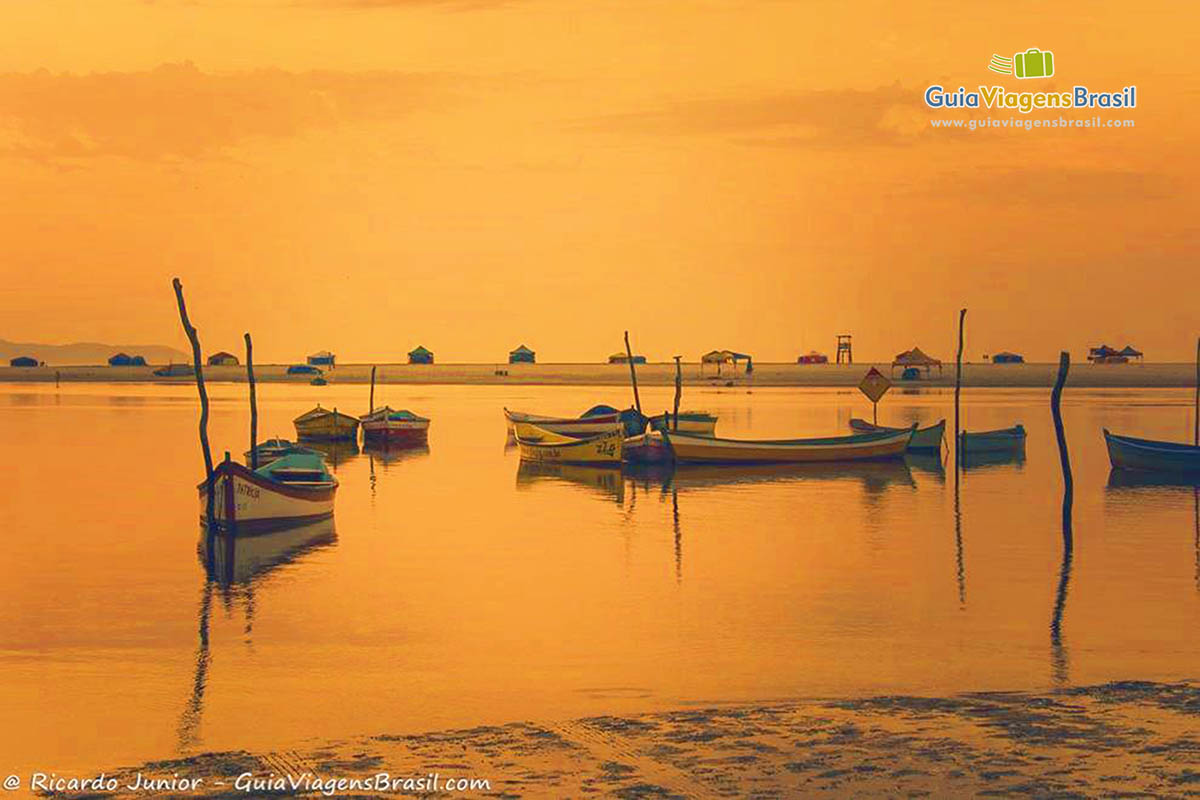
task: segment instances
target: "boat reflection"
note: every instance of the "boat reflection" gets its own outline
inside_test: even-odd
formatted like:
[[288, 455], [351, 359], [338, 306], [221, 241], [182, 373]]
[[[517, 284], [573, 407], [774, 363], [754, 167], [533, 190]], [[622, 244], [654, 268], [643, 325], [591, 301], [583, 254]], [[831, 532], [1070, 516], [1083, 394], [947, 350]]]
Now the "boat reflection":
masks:
[[385, 466], [407, 460], [415, 459], [429, 455], [431, 451], [428, 444], [406, 447], [399, 446], [394, 443], [390, 445], [373, 443], [369, 444], [364, 443], [362, 452], [370, 458], [372, 463], [378, 462]]
[[905, 453], [904, 460], [910, 470], [929, 475], [935, 478], [938, 483], [944, 484], [946, 479], [945, 458], [944, 454], [922, 453]]
[[1200, 474], [1194, 473], [1173, 473], [1118, 469], [1112, 469], [1109, 474], [1107, 486], [1108, 490], [1137, 490], [1141, 489], [1174, 491], [1181, 488], [1200, 488]]
[[906, 460], [894, 459], [882, 461], [739, 465], [670, 464], [660, 465], [623, 465], [622, 473], [635, 481], [645, 484], [661, 484], [686, 490], [693, 489], [757, 483], [859, 481], [869, 494], [879, 494], [894, 486], [917, 487]]
[[197, 550], [199, 558], [210, 579], [223, 586], [256, 583], [276, 569], [297, 559], [309, 552], [335, 543], [337, 539], [333, 517], [310, 523], [252, 536], [230, 536], [219, 533], [210, 536], [202, 532]]
[[1152, 500], [1148, 495], [1157, 495], [1166, 502], [1177, 502], [1190, 494], [1192, 511], [1192, 533], [1194, 557], [1194, 582], [1196, 589], [1200, 592], [1200, 474], [1178, 474], [1118, 469], [1110, 470], [1106, 490], [1107, 499], [1114, 501], [1110, 510], [1137, 513], [1143, 501]]
[[517, 489], [528, 489], [540, 483], [566, 483], [583, 487], [594, 493], [619, 504], [623, 503], [625, 483], [620, 471], [609, 467], [601, 467], [526, 461], [522, 460], [518, 468], [516, 479]]
[[330, 467], [336, 470], [339, 465], [354, 458], [360, 454], [360, 449], [357, 442], [352, 440], [314, 440], [301, 438], [298, 442], [305, 447], [322, 453]]
[[1014, 466], [1019, 471], [1023, 469], [1025, 462], [1025, 452], [1023, 447], [1017, 450], [1003, 451], [986, 451], [978, 452], [964, 451], [961, 455], [961, 466], [964, 471], [977, 471], [1008, 466]]
[[311, 552], [333, 545], [337, 539], [333, 518], [252, 536], [232, 536], [202, 532], [196, 553], [206, 572], [198, 609], [198, 640], [191, 692], [181, 715], [177, 731], [179, 750], [186, 753], [197, 746], [211, 661], [210, 646], [210, 623], [214, 592], [220, 590], [224, 607], [230, 613], [236, 598], [242, 599], [245, 622], [244, 633], [248, 638], [252, 631], [255, 603], [254, 589], [278, 570]]

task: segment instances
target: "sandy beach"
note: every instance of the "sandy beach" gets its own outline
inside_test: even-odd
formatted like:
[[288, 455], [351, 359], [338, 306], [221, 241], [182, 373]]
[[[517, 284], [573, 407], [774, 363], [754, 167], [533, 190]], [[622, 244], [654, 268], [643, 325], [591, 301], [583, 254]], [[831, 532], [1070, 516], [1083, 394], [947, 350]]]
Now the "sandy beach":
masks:
[[[689, 708], [654, 714], [531, 722], [417, 734], [379, 734], [273, 752], [208, 753], [105, 772], [124, 786], [156, 776], [198, 778], [203, 782], [186, 796], [215, 797], [247, 796], [234, 782], [272, 778], [307, 780], [365, 779], [385, 772], [393, 778], [483, 778], [491, 782], [488, 791], [449, 792], [349, 790], [339, 796], [708, 798], [725, 797], [777, 798], [822, 796], [967, 797], [1016, 794], [1039, 797], [1193, 796], [1200, 777], [1194, 762], [1200, 745], [1194, 733], [1200, 709], [1200, 687], [1189, 683], [1121, 682], [1041, 692], [989, 692], [940, 697], [896, 696]], [[131, 798], [145, 794], [119, 790], [110, 797]]]
[[[620, 364], [549, 363], [545, 364], [445, 364], [437, 365], [377, 364], [377, 382], [393, 384], [528, 385], [627, 385], [630, 379], [628, 366]], [[756, 363], [752, 373], [726, 366], [718, 373], [713, 365], [683, 364], [684, 383], [691, 386], [804, 387], [856, 387], [871, 366], [892, 378], [897, 387], [953, 387], [955, 367], [951, 364], [913, 381], [900, 381], [900, 369], [893, 371], [889, 364], [805, 365], [790, 363]], [[1195, 386], [1195, 365], [1183, 363], [1100, 365], [1073, 363], [1069, 380], [1070, 386], [1101, 388], [1174, 388]], [[120, 382], [191, 383], [192, 377], [156, 377], [154, 367], [54, 366], [22, 368], [0, 367], [0, 382]], [[1053, 386], [1057, 363], [1006, 364], [970, 363], [963, 366], [963, 386], [1030, 388]], [[369, 384], [372, 364], [347, 364], [323, 370], [328, 383]], [[654, 363], [637, 366], [638, 382], [648, 386], [673, 385], [675, 373], [674, 363]], [[288, 375], [284, 364], [255, 365], [256, 381], [308, 384], [312, 375]], [[205, 380], [215, 382], [245, 382], [246, 370], [239, 366], [204, 367]]]

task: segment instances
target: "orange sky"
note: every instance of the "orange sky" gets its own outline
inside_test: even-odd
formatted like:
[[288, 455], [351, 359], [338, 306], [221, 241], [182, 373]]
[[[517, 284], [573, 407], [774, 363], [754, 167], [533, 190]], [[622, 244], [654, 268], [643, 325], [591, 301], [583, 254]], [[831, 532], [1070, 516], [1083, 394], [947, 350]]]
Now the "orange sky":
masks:
[[[598, 360], [620, 347], [623, 329], [652, 360], [726, 347], [781, 361], [851, 331], [859, 358], [883, 358], [917, 343], [936, 356], [952, 357], [956, 308], [968, 306], [968, 356], [1014, 348], [1039, 361], [1098, 342], [1135, 343], [1156, 360], [1190, 359], [1200, 322], [1197, 212], [1198, 48], [1200, 28], [1176, 3], [827, 3], [784, 0], [572, 3], [513, 0], [9, 0], [1, 11], [7, 43], [0, 55], [0, 264], [0, 337], [24, 341], [158, 342], [183, 347], [169, 280], [181, 276], [206, 351], [239, 348], [241, 331], [253, 332], [258, 360], [287, 360], [326, 347], [346, 361], [395, 359], [422, 342], [443, 361], [493, 361], [523, 341], [545, 361]], [[952, 87], [999, 83], [1013, 90], [1138, 87], [1138, 109], [1105, 116], [1136, 119], [1134, 130], [935, 131], [921, 95], [932, 82]], [[1056, 78], [1023, 82], [987, 72], [988, 58], [1030, 47], [1054, 50]], [[969, 116], [1017, 117], [982, 109]]]

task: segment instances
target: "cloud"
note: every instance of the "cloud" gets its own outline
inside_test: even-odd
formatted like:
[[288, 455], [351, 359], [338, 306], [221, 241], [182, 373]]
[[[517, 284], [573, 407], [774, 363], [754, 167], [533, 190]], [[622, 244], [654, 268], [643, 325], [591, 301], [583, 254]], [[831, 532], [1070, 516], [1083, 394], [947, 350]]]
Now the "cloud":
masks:
[[219, 155], [221, 150], [255, 138], [287, 138], [311, 130], [358, 122], [398, 120], [417, 111], [452, 103], [453, 89], [464, 82], [460, 75], [389, 72], [290, 72], [276, 69], [226, 74], [203, 72], [191, 63], [165, 64], [152, 70], [81, 75], [41, 72], [0, 74], [0, 154], [43, 160], [82, 159], [108, 155], [147, 160], [185, 159]]
[[827, 89], [744, 97], [683, 100], [669, 102], [657, 109], [595, 118], [579, 123], [579, 127], [597, 130], [665, 135], [721, 135], [744, 145], [778, 147], [817, 146], [843, 147], [905, 144], [925, 135], [929, 125], [919, 91], [893, 84], [869, 89]]

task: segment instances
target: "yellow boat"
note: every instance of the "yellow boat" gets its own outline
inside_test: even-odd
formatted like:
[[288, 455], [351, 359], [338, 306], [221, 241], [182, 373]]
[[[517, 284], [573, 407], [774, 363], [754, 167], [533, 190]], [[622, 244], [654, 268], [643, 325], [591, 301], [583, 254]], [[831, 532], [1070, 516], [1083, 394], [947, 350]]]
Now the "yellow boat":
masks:
[[298, 437], [304, 439], [335, 440], [356, 440], [359, 422], [356, 417], [331, 410], [324, 409], [318, 404], [315, 408], [294, 419], [294, 424]]
[[514, 422], [514, 436], [522, 459], [535, 462], [598, 465], [604, 464], [619, 465], [622, 459], [622, 448], [625, 433], [620, 425], [614, 425], [607, 431], [584, 438], [573, 437], [548, 431], [530, 423]]

